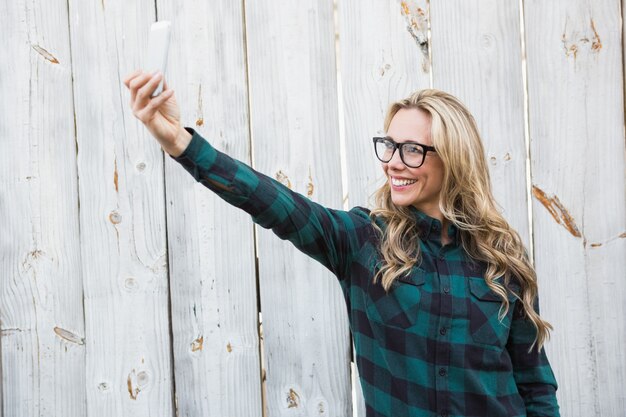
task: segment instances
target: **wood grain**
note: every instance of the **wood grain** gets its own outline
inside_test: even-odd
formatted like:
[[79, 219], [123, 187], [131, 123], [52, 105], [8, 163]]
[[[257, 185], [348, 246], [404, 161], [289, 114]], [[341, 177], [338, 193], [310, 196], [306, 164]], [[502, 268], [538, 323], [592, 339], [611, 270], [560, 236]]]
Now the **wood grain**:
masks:
[[621, 414], [626, 407], [626, 395], [621, 387], [626, 376], [626, 357], [623, 353], [625, 330], [626, 273], [625, 252], [626, 209], [624, 198], [624, 129], [622, 35], [619, 17], [619, 2], [556, 1], [550, 2], [526, 1], [524, 10], [527, 36], [530, 139], [531, 143], [534, 224], [535, 258], [539, 280], [543, 316], [555, 326], [553, 341], [546, 347], [560, 385], [558, 394], [563, 416], [611, 416]]
[[526, 246], [530, 245], [526, 164], [527, 157], [524, 128], [524, 96], [522, 74], [522, 54], [520, 32], [520, 11], [518, 2], [501, 2], [496, 0], [470, 1], [456, 0], [431, 4], [431, 15], [433, 58], [433, 86], [456, 96], [465, 104], [476, 119], [482, 138], [490, 173], [494, 196], [505, 218], [520, 235]]
[[403, 1], [393, 0], [383, 1], [375, 0], [363, 1], [347, 0], [338, 2], [340, 67], [343, 100], [341, 104], [344, 117], [346, 157], [346, 169], [348, 180], [348, 201], [350, 206], [369, 206], [373, 205], [372, 194], [384, 183], [384, 175], [374, 152], [372, 137], [384, 133], [384, 118], [388, 107], [392, 102], [409, 96], [414, 90], [430, 87], [430, 71], [428, 29], [428, 2], [424, 0]]
[[84, 279], [86, 330], [86, 362], [87, 416], [129, 415], [140, 416], [174, 414], [170, 328], [163, 169], [163, 157], [160, 148], [142, 124], [133, 117], [129, 104], [129, 95], [122, 81], [125, 75], [140, 67], [147, 43], [150, 25], [154, 19], [155, 7], [152, 1], [140, 0], [127, 2], [69, 2], [78, 155], [81, 243], [81, 260]]
[[[209, 416], [260, 417], [262, 413], [255, 253], [252, 222], [247, 214], [227, 204], [191, 177], [179, 164], [167, 157], [166, 168], [166, 190], [171, 297], [171, 306], [177, 414], [181, 416]], [[159, 18], [173, 21], [173, 32], [168, 79], [182, 108], [184, 124], [196, 129], [213, 145], [235, 158], [250, 164], [250, 144], [243, 13], [242, 2], [218, 1], [208, 3], [202, 1], [178, 2], [166, 0], [157, 2]]]
[[48, 415], [85, 416], [85, 328], [83, 312], [78, 213], [79, 205], [77, 182], [75, 133], [73, 121], [72, 70], [66, 3], [61, 1], [40, 2], [19, 0], [0, 4], [1, 41], [7, 52], [0, 63], [0, 135], [4, 149], [0, 153], [0, 303], [0, 327], [2, 374], [2, 408], [0, 415], [15, 417], [27, 417]]

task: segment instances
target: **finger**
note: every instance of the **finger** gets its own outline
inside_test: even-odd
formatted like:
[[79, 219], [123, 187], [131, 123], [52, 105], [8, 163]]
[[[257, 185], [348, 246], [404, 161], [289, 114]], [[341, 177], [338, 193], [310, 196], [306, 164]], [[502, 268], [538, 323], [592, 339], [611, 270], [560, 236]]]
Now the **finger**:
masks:
[[131, 80], [129, 81], [129, 85], [131, 100], [131, 105], [135, 106], [134, 105], [138, 89], [144, 85], [148, 78], [145, 73], [142, 72]]
[[150, 80], [150, 74], [145, 73], [141, 73], [141, 74], [137, 76], [132, 80], [130, 81], [129, 86], [131, 93], [131, 105], [135, 106], [134, 105], [138, 91], [142, 87], [143, 87], [148, 80]]
[[169, 88], [166, 80], [164, 77], [163, 82], [163, 91], [165, 91], [169, 90]]
[[144, 122], [151, 120], [154, 116], [155, 112], [159, 110], [160, 106], [168, 100], [174, 94], [174, 90], [169, 90], [162, 93], [158, 96], [151, 99], [147, 106], [136, 114], [137, 117]]
[[172, 96], [173, 96], [174, 92], [174, 91], [170, 89], [168, 90], [163, 92], [159, 95], [151, 100], [149, 104], [149, 107], [155, 111], [159, 109], [161, 105], [165, 102]]
[[144, 100], [150, 100], [152, 94], [157, 87], [159, 83], [162, 78], [162, 74], [156, 72], [149, 80], [145, 85], [138, 90], [136, 98], [138, 100], [145, 105], [148, 103]]
[[133, 72], [125, 77], [123, 81], [124, 84], [127, 88], [130, 87], [130, 81], [134, 78], [140, 74], [141, 74], [141, 70], [139, 69], [138, 69]]

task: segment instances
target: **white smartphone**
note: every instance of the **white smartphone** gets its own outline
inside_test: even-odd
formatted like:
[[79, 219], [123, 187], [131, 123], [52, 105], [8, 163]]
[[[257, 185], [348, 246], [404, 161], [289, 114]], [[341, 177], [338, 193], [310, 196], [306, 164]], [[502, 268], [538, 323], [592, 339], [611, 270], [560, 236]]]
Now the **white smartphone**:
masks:
[[[151, 74], [159, 70], [165, 78], [166, 71], [168, 52], [170, 40], [171, 22], [169, 21], [159, 21], [152, 24], [150, 30], [147, 55], [144, 67], [144, 70]], [[163, 77], [158, 86], [153, 93], [152, 97], [158, 96], [163, 90]]]

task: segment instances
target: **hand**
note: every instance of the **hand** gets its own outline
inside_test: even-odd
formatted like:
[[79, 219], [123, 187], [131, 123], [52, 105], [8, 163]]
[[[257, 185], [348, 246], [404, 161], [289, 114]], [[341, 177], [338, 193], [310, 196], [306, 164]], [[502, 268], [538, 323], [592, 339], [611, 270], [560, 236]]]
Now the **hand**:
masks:
[[130, 105], [134, 115], [146, 126], [149, 131], [158, 141], [164, 151], [175, 157], [181, 155], [191, 140], [191, 135], [180, 125], [180, 111], [175, 98], [173, 90], [169, 89], [165, 80], [163, 91], [159, 96], [152, 98], [151, 95], [158, 85], [163, 75], [159, 73], [153, 75], [137, 70], [124, 78], [124, 84], [130, 91], [131, 98]]

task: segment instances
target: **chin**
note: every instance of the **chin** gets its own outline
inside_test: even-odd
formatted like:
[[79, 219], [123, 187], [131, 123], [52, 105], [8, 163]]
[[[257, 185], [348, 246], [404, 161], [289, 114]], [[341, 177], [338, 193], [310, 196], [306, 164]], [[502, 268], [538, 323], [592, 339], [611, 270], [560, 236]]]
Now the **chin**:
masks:
[[393, 203], [393, 204], [398, 207], [408, 207], [412, 205], [413, 205], [414, 202], [409, 199], [403, 198], [394, 198], [393, 195], [391, 199]]

